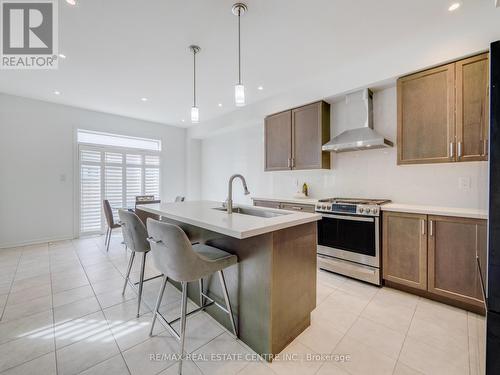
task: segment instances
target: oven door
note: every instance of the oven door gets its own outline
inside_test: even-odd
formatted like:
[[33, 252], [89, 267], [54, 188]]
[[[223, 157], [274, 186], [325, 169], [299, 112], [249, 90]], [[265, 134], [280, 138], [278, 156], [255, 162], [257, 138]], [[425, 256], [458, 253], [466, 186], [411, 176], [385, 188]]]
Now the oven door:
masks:
[[322, 220], [318, 221], [318, 253], [322, 255], [331, 256], [342, 259], [376, 267], [380, 267], [379, 242], [379, 217], [371, 217], [330, 214], [322, 214]]

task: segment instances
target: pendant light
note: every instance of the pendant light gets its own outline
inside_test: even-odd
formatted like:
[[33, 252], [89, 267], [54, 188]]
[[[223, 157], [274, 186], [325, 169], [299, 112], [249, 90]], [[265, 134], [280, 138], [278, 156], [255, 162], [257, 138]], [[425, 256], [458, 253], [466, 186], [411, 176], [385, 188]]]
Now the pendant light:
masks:
[[196, 54], [200, 52], [201, 48], [196, 45], [192, 45], [188, 47], [193, 53], [193, 105], [191, 109], [191, 122], [194, 123], [198, 123], [199, 121], [199, 109], [196, 104]]
[[235, 106], [245, 106], [245, 90], [241, 80], [241, 49], [240, 22], [240, 18], [247, 10], [247, 6], [243, 3], [235, 3], [232, 8], [232, 13], [238, 17], [238, 82], [235, 86]]

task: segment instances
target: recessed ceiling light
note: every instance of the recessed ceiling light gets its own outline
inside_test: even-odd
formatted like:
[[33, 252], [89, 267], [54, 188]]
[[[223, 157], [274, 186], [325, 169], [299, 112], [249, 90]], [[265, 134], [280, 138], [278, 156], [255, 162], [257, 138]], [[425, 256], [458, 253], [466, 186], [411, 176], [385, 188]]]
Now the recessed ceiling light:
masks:
[[263, 86], [258, 86], [257, 89], [261, 91], [264, 89]]
[[180, 121], [184, 123], [185, 121], [185, 119], [183, 119]]
[[451, 12], [457, 10], [459, 7], [460, 9], [461, 4], [458, 2], [454, 2], [456, 3], [452, 3], [449, 7], [448, 10]]
[[55, 95], [59, 95], [62, 93], [60, 91], [56, 90], [54, 92]]
[[62, 54], [57, 55], [62, 59], [66, 59], [66, 55]]
[[71, 5], [76, 5], [76, 0], [66, 0], [67, 3]]
[[218, 107], [222, 107], [222, 103], [218, 103]]
[[143, 96], [140, 100], [144, 102], [148, 101], [148, 98], [144, 97]]

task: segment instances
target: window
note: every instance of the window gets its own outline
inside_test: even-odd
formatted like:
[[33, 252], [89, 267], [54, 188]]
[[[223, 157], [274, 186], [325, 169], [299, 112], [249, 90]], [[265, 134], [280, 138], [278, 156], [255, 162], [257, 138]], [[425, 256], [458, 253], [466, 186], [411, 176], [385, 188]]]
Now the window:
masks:
[[154, 195], [158, 200], [160, 193], [160, 156], [158, 151], [150, 150], [143, 150], [105, 145], [90, 145], [86, 143], [79, 145], [80, 187], [80, 234], [87, 234], [101, 232], [106, 224], [102, 209], [102, 200], [108, 199], [112, 208], [114, 219], [118, 220], [117, 212], [119, 208], [134, 208], [137, 195]]
[[79, 129], [77, 130], [77, 140], [79, 144], [84, 144], [101, 145], [119, 147], [130, 148], [154, 151], [161, 151], [161, 141], [159, 140], [143, 138], [132, 137], [107, 133], [97, 132]]

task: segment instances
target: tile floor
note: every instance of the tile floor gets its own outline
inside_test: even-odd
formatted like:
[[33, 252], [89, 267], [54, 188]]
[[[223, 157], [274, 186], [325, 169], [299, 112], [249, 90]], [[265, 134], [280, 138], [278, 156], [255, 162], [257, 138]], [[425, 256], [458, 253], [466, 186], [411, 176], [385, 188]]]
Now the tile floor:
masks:
[[[173, 359], [168, 357], [151, 360], [150, 353], [177, 354], [178, 343], [160, 324], [156, 325], [154, 337], [148, 337], [151, 315], [148, 305], [153, 307], [160, 279], [146, 283], [140, 317], [135, 319], [136, 301], [134, 292], [121, 293], [128, 256], [121, 245], [121, 236], [118, 232], [113, 238], [109, 253], [105, 252], [102, 237], [0, 250], [0, 374], [133, 374], [176, 374], [177, 368]], [[391, 289], [375, 287], [319, 270], [317, 293], [318, 304], [312, 315], [312, 325], [283, 351], [281, 359], [269, 364], [253, 359], [251, 350], [243, 343], [234, 339], [216, 322], [203, 312], [194, 315], [188, 320], [187, 349], [195, 361], [184, 362], [184, 374], [244, 374], [248, 375], [331, 374], [406, 374], [484, 374], [484, 317]], [[162, 312], [168, 317], [178, 316], [180, 293], [170, 285], [162, 305]], [[201, 355], [231, 353], [232, 361], [204, 361]], [[153, 265], [147, 264], [147, 276], [156, 275]], [[133, 276], [136, 280], [139, 272], [136, 266]], [[242, 354], [242, 358], [234, 358], [237, 353]]]

